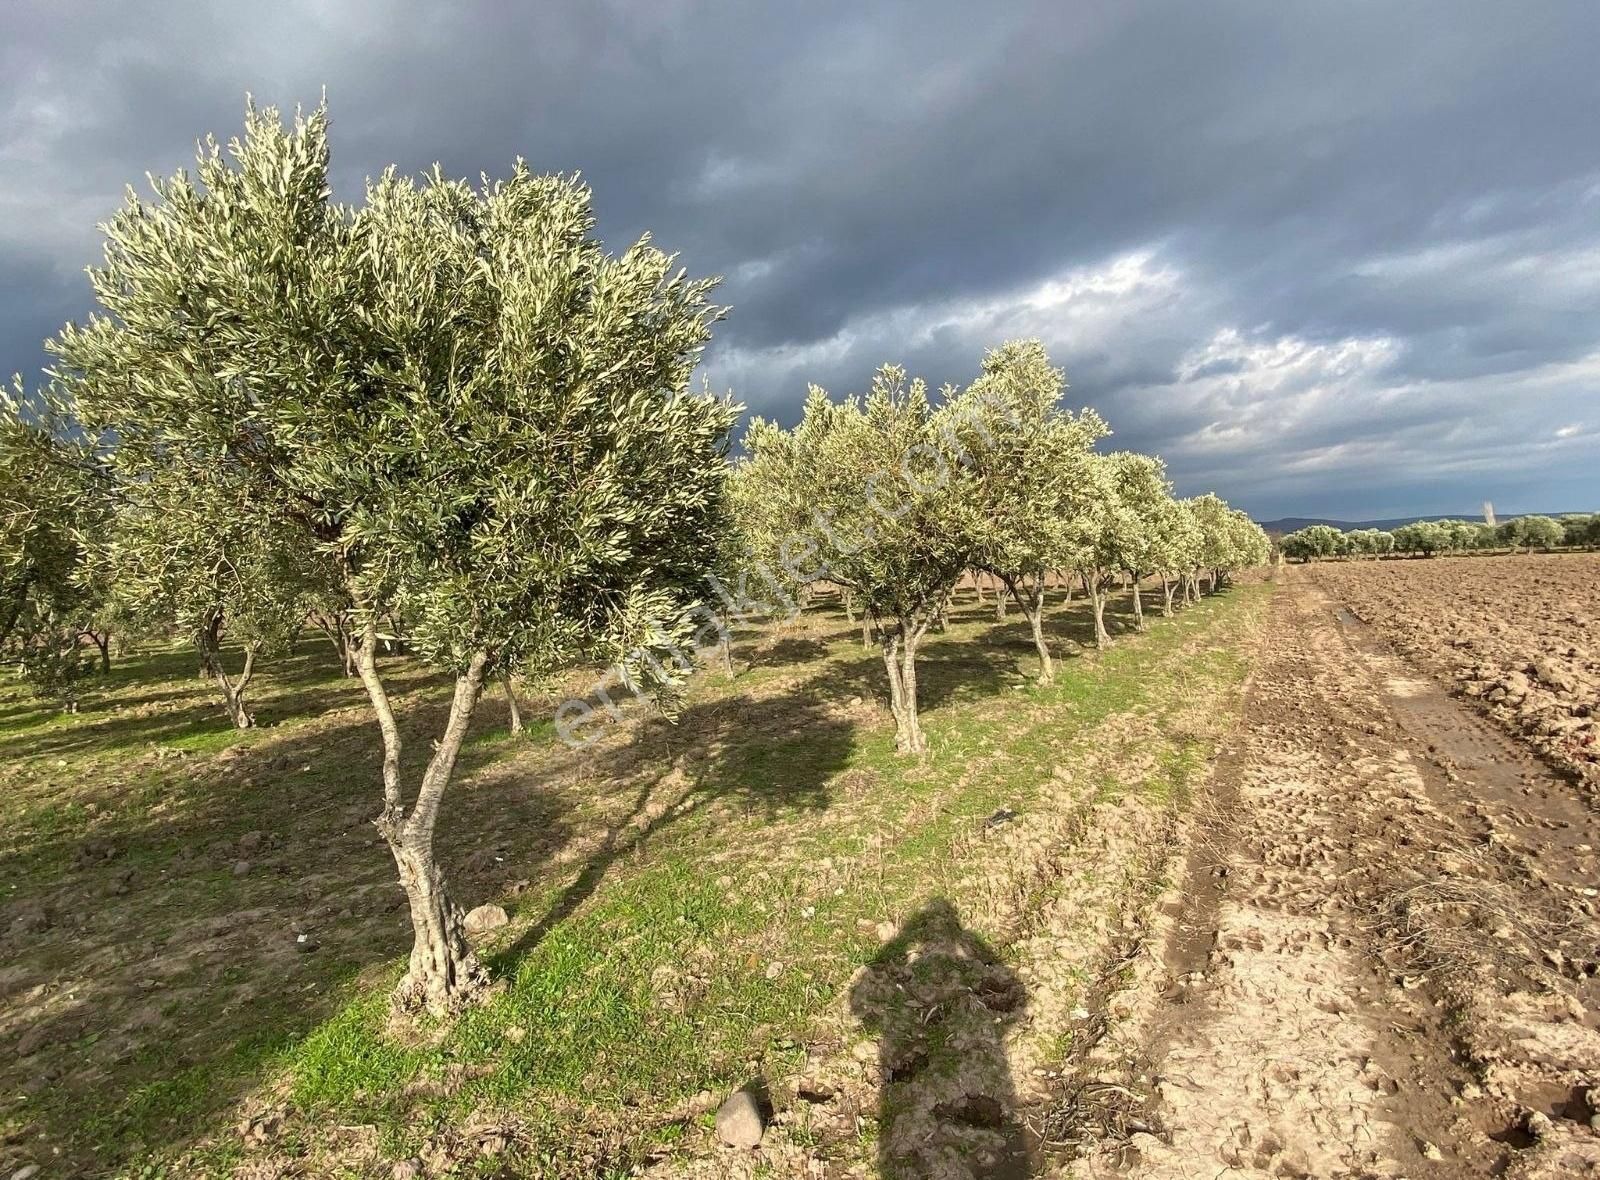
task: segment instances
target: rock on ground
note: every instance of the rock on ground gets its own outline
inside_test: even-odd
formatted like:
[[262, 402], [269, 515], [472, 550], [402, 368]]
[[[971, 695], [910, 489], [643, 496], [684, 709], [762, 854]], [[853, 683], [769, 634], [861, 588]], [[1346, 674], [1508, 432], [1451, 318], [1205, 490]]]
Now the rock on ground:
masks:
[[509, 921], [509, 916], [503, 907], [493, 904], [487, 904], [476, 907], [467, 914], [464, 920], [465, 929], [468, 934], [473, 935], [485, 933], [507, 925]]
[[736, 1148], [751, 1149], [760, 1145], [765, 1133], [765, 1123], [759, 1099], [747, 1089], [741, 1089], [731, 1094], [718, 1110], [715, 1121], [716, 1133], [723, 1142]]

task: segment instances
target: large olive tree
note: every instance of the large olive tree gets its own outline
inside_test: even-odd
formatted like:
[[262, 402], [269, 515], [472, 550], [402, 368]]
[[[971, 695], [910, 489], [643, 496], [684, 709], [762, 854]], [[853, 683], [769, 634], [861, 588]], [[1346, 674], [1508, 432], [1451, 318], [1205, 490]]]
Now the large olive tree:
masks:
[[1050, 683], [1055, 665], [1042, 626], [1047, 574], [1070, 563], [1076, 519], [1094, 444], [1109, 432], [1103, 420], [1090, 409], [1074, 416], [1058, 406], [1066, 382], [1038, 341], [1014, 341], [990, 351], [983, 359], [980, 375], [951, 405], [949, 420], [961, 467], [969, 485], [978, 532], [974, 566], [997, 576], [1027, 616], [1040, 662], [1039, 682]]
[[[535, 175], [519, 163], [509, 179], [474, 188], [434, 172], [418, 182], [385, 172], [352, 210], [330, 202], [326, 112], [282, 124], [275, 111], [248, 111], [243, 139], [202, 153], [197, 174], [157, 184], [153, 202], [131, 201], [107, 228], [106, 262], [92, 277], [104, 314], [62, 333], [54, 346], [87, 420], [117, 434], [119, 462], [133, 474], [159, 464], [227, 470], [263, 508], [293, 521], [337, 567], [355, 612], [359, 670], [382, 737], [382, 811], [376, 822], [393, 855], [410, 907], [415, 942], [396, 1004], [444, 1012], [468, 998], [484, 978], [432, 847], [444, 796], [483, 685], [503, 673], [540, 673], [579, 660], [622, 661], [636, 678], [671, 674], [675, 662], [647, 657], [687, 638], [723, 519], [727, 437], [739, 407], [685, 390], [717, 310], [707, 302], [713, 281], [690, 280], [645, 239], [614, 255], [596, 239], [589, 191], [573, 177]], [[402, 620], [408, 648], [455, 682], [447, 718], [414, 785], [402, 776], [402, 720], [392, 707], [378, 650], [387, 620]]]
[[919, 717], [916, 658], [920, 644], [973, 557], [976, 533], [974, 505], [966, 482], [953, 460], [948, 409], [935, 409], [921, 380], [908, 381], [904, 369], [888, 365], [878, 371], [866, 396], [834, 403], [821, 388], [811, 387], [800, 422], [791, 432], [756, 418], [744, 442], [749, 458], [738, 468], [739, 500], [751, 512], [746, 532], [761, 549], [758, 562], [774, 575], [800, 587], [823, 580], [846, 589], [873, 622], [886, 668], [898, 753], [918, 756], [929, 748]]

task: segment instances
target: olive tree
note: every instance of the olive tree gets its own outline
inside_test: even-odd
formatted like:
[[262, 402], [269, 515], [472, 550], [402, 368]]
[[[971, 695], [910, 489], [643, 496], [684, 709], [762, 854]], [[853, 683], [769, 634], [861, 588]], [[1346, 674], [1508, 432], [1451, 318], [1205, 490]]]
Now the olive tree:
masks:
[[874, 627], [887, 673], [898, 753], [918, 756], [928, 749], [918, 710], [916, 653], [956, 583], [973, 560], [977, 530], [970, 485], [954, 461], [949, 405], [936, 410], [922, 380], [908, 380], [905, 369], [886, 365], [876, 373], [867, 395], [835, 402], [818, 386], [810, 389], [800, 421], [791, 432], [758, 418], [751, 423], [744, 445], [748, 455], [735, 477], [746, 489], [739, 498], [756, 506], [748, 532], [762, 548], [760, 563], [797, 587], [827, 581], [849, 590]]
[[[132, 199], [108, 226], [105, 265], [91, 274], [104, 313], [54, 342], [62, 374], [74, 383], [86, 420], [117, 435], [119, 461], [135, 476], [162, 464], [244, 482], [263, 511], [288, 518], [337, 567], [355, 614], [359, 671], [382, 739], [381, 812], [375, 823], [394, 856], [415, 936], [396, 1006], [446, 1012], [471, 996], [485, 978], [432, 847], [447, 788], [484, 682], [508, 673], [538, 674], [582, 660], [621, 662], [635, 681], [671, 681], [676, 665], [659, 657], [687, 638], [724, 516], [727, 438], [739, 407], [686, 390], [717, 310], [707, 302], [713, 281], [689, 279], [645, 239], [614, 255], [595, 238], [590, 192], [573, 177], [535, 175], [519, 162], [509, 178], [475, 188], [433, 172], [418, 182], [386, 171], [353, 210], [330, 203], [325, 110], [284, 125], [273, 110], [248, 111], [243, 139], [202, 151], [197, 174], [158, 183], [151, 203]], [[402, 731], [378, 656], [386, 620], [402, 620], [407, 649], [454, 680], [447, 717], [411, 790], [402, 769]]]
[[1068, 540], [1065, 566], [1077, 574], [1090, 601], [1097, 649], [1108, 647], [1112, 640], [1103, 620], [1107, 597], [1120, 570], [1124, 568], [1123, 553], [1141, 531], [1141, 525], [1134, 512], [1122, 502], [1117, 490], [1116, 461], [1113, 457], [1096, 454], [1084, 465], [1078, 482], [1073, 510], [1068, 518]]
[[1135, 624], [1138, 630], [1145, 630], [1141, 584], [1144, 578], [1157, 571], [1162, 559], [1162, 541], [1159, 530], [1166, 524], [1162, 507], [1171, 500], [1171, 486], [1166, 477], [1164, 464], [1158, 457], [1132, 452], [1118, 452], [1110, 456], [1117, 502], [1128, 513], [1118, 543], [1118, 561], [1131, 582]]
[[8, 389], [0, 389], [0, 654], [38, 694], [75, 710], [80, 680], [89, 666], [83, 648], [87, 638], [98, 648], [102, 670], [109, 668], [109, 637], [105, 631], [106, 589], [102, 567], [92, 558], [109, 518], [110, 503], [104, 470], [86, 439], [73, 431], [61, 391], [52, 385], [30, 395], [19, 379]]
[[1038, 341], [1015, 341], [990, 351], [983, 359], [980, 377], [951, 403], [948, 424], [970, 492], [978, 534], [974, 566], [997, 577], [1027, 617], [1040, 662], [1039, 682], [1048, 684], [1054, 676], [1053, 659], [1042, 628], [1046, 577], [1068, 559], [1076, 496], [1095, 443], [1109, 432], [1101, 418], [1089, 409], [1075, 416], [1058, 408], [1065, 381]]
[[1513, 548], [1521, 547], [1530, 552], [1536, 547], [1548, 549], [1561, 544], [1565, 531], [1559, 522], [1550, 517], [1542, 515], [1529, 515], [1515, 518], [1502, 524], [1499, 533], [1501, 539]]
[[1201, 541], [1198, 551], [1197, 568], [1207, 573], [1210, 590], [1215, 591], [1220, 585], [1222, 572], [1232, 561], [1230, 511], [1225, 501], [1210, 492], [1189, 500], [1200, 534]]
[[[105, 560], [115, 574], [112, 597], [130, 624], [147, 633], [184, 635], [197, 649], [202, 674], [216, 685], [231, 723], [242, 730], [255, 724], [245, 696], [263, 657], [289, 648], [311, 611], [335, 595], [339, 576], [334, 562], [319, 548], [301, 520], [252, 499], [248, 480], [218, 480], [219, 471], [166, 468], [144, 471], [142, 478], [124, 483], [106, 545]], [[235, 672], [226, 667], [223, 638], [240, 650], [241, 663]]]
[[1448, 547], [1450, 536], [1436, 521], [1419, 521], [1400, 526], [1393, 530], [1396, 552], [1431, 556]]
[[1590, 542], [1589, 538], [1596, 530], [1600, 517], [1587, 514], [1568, 514], [1561, 517], [1559, 521], [1563, 531], [1561, 544], [1570, 547], [1587, 546]]
[[1153, 531], [1155, 571], [1161, 579], [1163, 594], [1162, 614], [1171, 618], [1174, 611], [1174, 591], [1198, 564], [1201, 539], [1198, 524], [1187, 502], [1168, 498], [1156, 507]]

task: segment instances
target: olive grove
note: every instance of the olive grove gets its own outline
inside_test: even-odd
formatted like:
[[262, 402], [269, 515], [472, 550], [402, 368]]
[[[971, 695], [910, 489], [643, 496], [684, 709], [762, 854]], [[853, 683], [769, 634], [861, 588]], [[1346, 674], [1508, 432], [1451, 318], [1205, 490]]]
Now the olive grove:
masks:
[[[964, 579], [1014, 600], [1026, 618], [1043, 685], [1056, 670], [1045, 618], [1046, 588], [1077, 578], [1090, 598], [1096, 646], [1110, 644], [1106, 602], [1124, 578], [1142, 630], [1144, 579], [1159, 576], [1166, 614], [1230, 571], [1266, 560], [1265, 534], [1215, 496], [1176, 500], [1159, 458], [1096, 450], [1110, 429], [1095, 411], [1062, 409], [1063, 377], [1038, 341], [1011, 341], [987, 353], [972, 385], [934, 393], [896, 365], [879, 368], [865, 394], [837, 400], [812, 386], [794, 428], [752, 419], [739, 458], [729, 457], [740, 405], [688, 387], [716, 319], [712, 279], [692, 279], [646, 237], [615, 254], [598, 240], [589, 190], [574, 177], [535, 174], [519, 161], [506, 179], [473, 186], [433, 171], [417, 179], [386, 170], [349, 206], [332, 201], [326, 109], [292, 118], [250, 107], [239, 139], [203, 145], [194, 171], [155, 181], [106, 223], [103, 262], [89, 273], [98, 311], [54, 336], [47, 385], [30, 396], [19, 383], [0, 405], [0, 656], [38, 686], [70, 704], [95, 648], [109, 659], [109, 624], [140, 640], [189, 643], [237, 729], [255, 723], [249, 690], [262, 664], [316, 627], [361, 683], [382, 758], [373, 778], [375, 819], [409, 907], [413, 950], [393, 1000], [400, 1011], [449, 1012], [476, 996], [486, 978], [433, 845], [459, 755], [484, 688], [499, 686], [520, 729], [515, 683], [582, 667], [611, 668], [670, 713], [698, 652], [715, 646], [726, 677], [736, 676], [729, 635], [740, 616], [800, 610], [815, 594], [836, 595], [882, 658], [898, 753], [916, 758], [930, 752], [918, 705], [918, 656]], [[449, 708], [426, 736], [390, 693], [399, 664], [419, 662], [449, 681]], [[426, 758], [402, 758], [421, 739]]]

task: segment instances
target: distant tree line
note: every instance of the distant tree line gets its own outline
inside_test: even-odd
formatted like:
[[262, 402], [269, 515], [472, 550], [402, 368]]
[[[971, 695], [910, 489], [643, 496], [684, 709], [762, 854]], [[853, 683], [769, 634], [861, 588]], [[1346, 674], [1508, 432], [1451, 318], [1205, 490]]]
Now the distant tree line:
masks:
[[1572, 514], [1557, 519], [1539, 514], [1512, 518], [1495, 525], [1456, 519], [1413, 522], [1388, 531], [1371, 528], [1343, 531], [1330, 525], [1311, 525], [1284, 536], [1278, 542], [1279, 551], [1287, 558], [1304, 561], [1344, 557], [1380, 557], [1392, 555], [1432, 555], [1455, 552], [1550, 549], [1561, 547], [1588, 547], [1600, 545], [1600, 515]]

